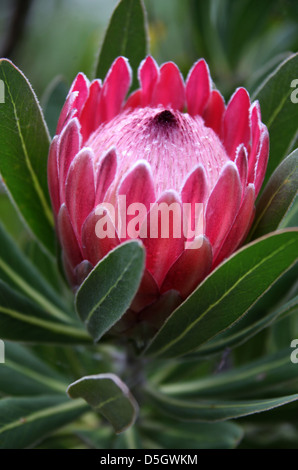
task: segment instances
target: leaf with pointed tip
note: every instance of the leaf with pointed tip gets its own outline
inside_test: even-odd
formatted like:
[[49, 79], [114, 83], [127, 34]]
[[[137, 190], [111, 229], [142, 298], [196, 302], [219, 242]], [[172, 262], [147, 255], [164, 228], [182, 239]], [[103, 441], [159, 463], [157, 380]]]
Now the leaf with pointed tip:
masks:
[[240, 319], [259, 298], [269, 289], [272, 284], [296, 262], [298, 255], [298, 230], [291, 229], [272, 234], [262, 238], [244, 247], [229, 258], [208, 276], [182, 305], [176, 309], [164, 324], [147, 348], [147, 355], [167, 358], [180, 356], [196, 350], [217, 334], [226, 329]]
[[295, 95], [295, 90], [292, 86], [292, 81], [298, 77], [298, 53], [292, 55], [279, 65], [265, 80], [257, 90], [253, 96], [252, 100], [259, 100], [261, 108], [262, 120], [268, 128], [270, 137], [270, 156], [264, 183], [266, 183], [275, 169], [287, 154], [294, 148], [297, 137], [298, 107], [293, 97], [293, 92]]
[[257, 204], [256, 210], [256, 214], [249, 238], [250, 239], [255, 239], [267, 233], [272, 232], [278, 228], [282, 222], [293, 202], [297, 194], [298, 166], [298, 149], [296, 149], [279, 165], [272, 175], [265, 188]]
[[138, 289], [144, 269], [144, 250], [140, 241], [130, 241], [120, 245], [112, 251], [96, 265], [79, 289], [76, 296], [76, 308], [78, 313], [94, 340], [97, 341], [119, 320], [129, 307]]
[[115, 374], [100, 374], [96, 375], [83, 377], [70, 385], [67, 389], [68, 395], [72, 398], [82, 398], [91, 406], [105, 417], [111, 424], [117, 434], [123, 432], [134, 423], [138, 413], [138, 407], [137, 403], [127, 387]]
[[209, 342], [208, 342], [195, 353], [197, 357], [209, 356], [236, 346], [242, 344], [261, 331], [272, 324], [277, 320], [297, 313], [298, 311], [298, 296], [297, 296], [272, 311], [269, 308], [269, 313], [259, 318], [249, 322], [247, 325], [242, 325], [241, 321], [235, 325], [217, 336]]
[[152, 402], [162, 411], [168, 415], [184, 421], [224, 421], [270, 410], [274, 408], [288, 404], [298, 400], [298, 394], [294, 394], [275, 398], [251, 400], [223, 400], [217, 399], [211, 400], [207, 399], [190, 400], [188, 397], [184, 399], [179, 398], [175, 398], [148, 387], [146, 390]]
[[133, 71], [133, 76], [132, 91], [138, 87], [137, 72], [138, 67], [141, 62], [146, 56], [148, 52], [148, 42], [147, 23], [145, 9], [142, 0], [121, 0], [116, 7], [111, 18], [100, 52], [96, 70], [96, 77], [100, 78], [104, 78], [113, 62], [119, 55], [128, 58]]
[[265, 392], [270, 393], [274, 387], [275, 393], [277, 388], [284, 392], [284, 388], [289, 382], [297, 380], [297, 369], [296, 364], [292, 363], [290, 356], [292, 350], [288, 347], [278, 352], [265, 356], [242, 366], [236, 367], [223, 372], [193, 380], [177, 381], [163, 384], [159, 386], [161, 392], [169, 396], [182, 397], [192, 397], [196, 399], [207, 397], [236, 398], [250, 398], [254, 396], [264, 396]]
[[55, 254], [55, 240], [53, 228], [54, 224], [47, 184], [47, 161], [49, 145], [49, 134], [37, 99], [26, 77], [9, 60], [1, 59], [0, 64], [0, 80], [4, 83], [5, 95], [5, 103], [0, 104], [0, 145], [1, 149], [0, 170], [1, 174], [10, 194], [18, 209], [30, 229], [46, 249], [51, 253]]

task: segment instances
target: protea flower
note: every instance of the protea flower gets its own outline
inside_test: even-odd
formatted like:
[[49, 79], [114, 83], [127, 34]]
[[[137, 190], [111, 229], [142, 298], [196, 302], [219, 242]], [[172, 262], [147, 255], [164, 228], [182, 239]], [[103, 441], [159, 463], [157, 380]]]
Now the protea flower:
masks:
[[[48, 163], [48, 181], [58, 236], [62, 247], [64, 264], [70, 282], [75, 289], [88, 273], [109, 251], [130, 238], [141, 238], [146, 250], [146, 267], [139, 291], [131, 307], [136, 317], [142, 317], [142, 313], [157, 302], [169, 291], [176, 292], [180, 300], [185, 299], [206, 276], [223, 260], [236, 250], [246, 237], [254, 216], [254, 204], [264, 178], [269, 150], [269, 140], [267, 128], [261, 121], [259, 102], [251, 103], [248, 93], [243, 87], [237, 89], [226, 106], [220, 92], [213, 88], [207, 64], [202, 58], [191, 68], [185, 83], [177, 66], [172, 61], [159, 67], [149, 55], [139, 66], [140, 88], [126, 99], [131, 81], [131, 72], [127, 59], [118, 57], [111, 67], [103, 83], [98, 79], [91, 82], [80, 72], [74, 80], [59, 119], [56, 135], [51, 144]], [[195, 224], [195, 202], [204, 207], [200, 214], [203, 230], [199, 233], [175, 235], [173, 228], [166, 238], [161, 236], [150, 237], [150, 212], [162, 202], [180, 207], [184, 204], [191, 204], [191, 210], [188, 214], [191, 224]], [[119, 214], [120, 199], [124, 195], [127, 207], [135, 203], [142, 204], [146, 209], [139, 217], [139, 230], [129, 234], [124, 230], [132, 220], [133, 214]], [[113, 236], [101, 236], [95, 227], [102, 217], [112, 230]]]

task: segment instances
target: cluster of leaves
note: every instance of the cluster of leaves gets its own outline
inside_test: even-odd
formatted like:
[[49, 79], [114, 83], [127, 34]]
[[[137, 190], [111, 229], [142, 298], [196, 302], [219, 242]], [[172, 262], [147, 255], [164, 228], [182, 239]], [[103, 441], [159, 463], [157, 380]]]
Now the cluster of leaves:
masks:
[[[21, 249], [4, 226], [0, 225], [0, 338], [5, 341], [5, 364], [0, 364], [0, 448], [41, 447], [112, 448], [232, 448], [243, 442], [243, 446], [281, 445], [290, 446], [298, 437], [298, 422], [292, 410], [297, 410], [297, 364], [291, 362], [290, 339], [298, 335], [296, 266], [298, 241], [296, 188], [298, 149], [294, 149], [297, 136], [298, 106], [291, 99], [291, 81], [298, 76], [298, 54], [293, 54], [280, 63], [255, 91], [253, 98], [260, 101], [263, 121], [268, 127], [271, 138], [270, 161], [265, 183], [257, 204], [256, 218], [246, 244], [208, 276], [186, 301], [177, 308], [148, 343], [134, 345], [106, 334], [122, 318], [137, 290], [144, 266], [145, 253], [142, 245], [135, 241], [122, 244], [97, 265], [74, 296], [66, 286], [59, 265], [59, 251], [56, 244], [47, 185], [46, 164], [50, 139], [46, 120], [55, 124], [61, 104], [61, 83], [53, 89], [43, 113], [28, 80], [9, 60], [0, 61], [0, 79], [5, 83], [5, 105], [0, 105], [0, 169], [3, 180], [19, 215], [33, 235], [26, 251]], [[138, 0], [121, 0], [113, 14], [98, 59], [94, 75], [103, 77], [116, 55], [128, 56], [134, 72], [133, 87], [136, 87], [136, 69], [147, 52], [147, 26], [142, 2]], [[290, 428], [287, 438], [281, 436], [283, 422]]]

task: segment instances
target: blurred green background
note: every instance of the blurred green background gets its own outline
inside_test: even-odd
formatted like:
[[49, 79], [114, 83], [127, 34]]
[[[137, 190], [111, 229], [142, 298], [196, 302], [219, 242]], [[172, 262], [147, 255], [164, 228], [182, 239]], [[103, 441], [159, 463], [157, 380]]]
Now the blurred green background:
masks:
[[[298, 0], [144, 0], [149, 22], [150, 50], [159, 64], [171, 59], [178, 64], [185, 77], [193, 62], [203, 56], [209, 64], [213, 79], [227, 99], [236, 86], [243, 85], [252, 90], [266, 74], [291, 52], [296, 52], [298, 44]], [[37, 94], [40, 98], [51, 81], [58, 75], [64, 76], [70, 83], [78, 71], [84, 71], [87, 75], [91, 74], [106, 27], [117, 0], [0, 0], [0, 55], [11, 58], [30, 80]]]

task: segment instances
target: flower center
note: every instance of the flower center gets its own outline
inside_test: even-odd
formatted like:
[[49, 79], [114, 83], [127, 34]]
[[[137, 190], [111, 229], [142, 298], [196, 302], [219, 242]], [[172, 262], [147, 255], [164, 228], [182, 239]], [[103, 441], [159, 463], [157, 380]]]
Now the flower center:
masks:
[[99, 164], [101, 156], [111, 147], [115, 145], [119, 157], [117, 182], [138, 160], [144, 159], [150, 163], [153, 175], [157, 198], [165, 189], [173, 189], [179, 192], [187, 175], [200, 163], [205, 169], [210, 191], [218, 178], [221, 169], [229, 158], [219, 138], [212, 129], [205, 127], [203, 119], [199, 116], [192, 117], [186, 113], [182, 113], [176, 110], [164, 109], [160, 107], [154, 108], [147, 107], [123, 112], [107, 123], [103, 124], [91, 135], [86, 144], [94, 150], [96, 159], [95, 165]]
[[172, 127], [176, 127], [177, 125], [177, 121], [173, 113], [169, 110], [165, 110], [156, 114], [151, 122], [155, 125], [165, 129]]

